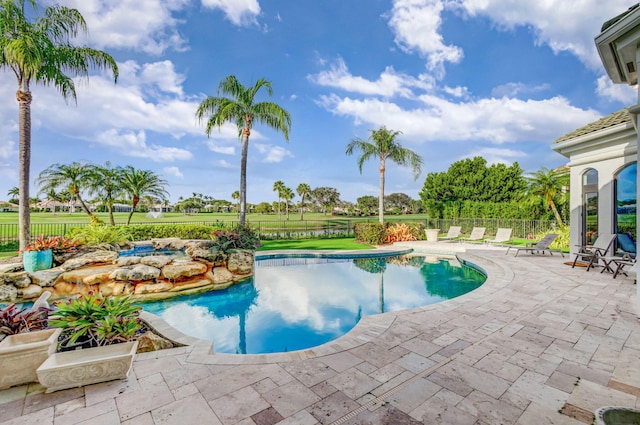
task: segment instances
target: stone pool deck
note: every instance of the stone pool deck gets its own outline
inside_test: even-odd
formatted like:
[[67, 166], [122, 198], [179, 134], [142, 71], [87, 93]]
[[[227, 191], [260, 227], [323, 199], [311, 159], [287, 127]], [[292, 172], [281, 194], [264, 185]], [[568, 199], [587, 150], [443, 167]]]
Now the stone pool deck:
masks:
[[260, 425], [368, 424], [527, 425], [590, 425], [594, 409], [609, 405], [637, 407], [640, 394], [640, 327], [636, 307], [636, 286], [633, 279], [567, 266], [568, 257], [505, 254], [506, 249], [469, 244], [420, 242], [397, 245], [427, 252], [465, 251], [458, 255], [486, 270], [489, 280], [477, 290], [456, 299], [417, 309], [365, 317], [351, 333], [323, 346], [295, 353], [239, 356], [210, 353], [210, 344], [192, 339], [192, 346], [137, 355], [129, 379], [46, 394], [38, 383], [0, 391], [0, 424], [116, 424], [139, 425], [165, 424]]

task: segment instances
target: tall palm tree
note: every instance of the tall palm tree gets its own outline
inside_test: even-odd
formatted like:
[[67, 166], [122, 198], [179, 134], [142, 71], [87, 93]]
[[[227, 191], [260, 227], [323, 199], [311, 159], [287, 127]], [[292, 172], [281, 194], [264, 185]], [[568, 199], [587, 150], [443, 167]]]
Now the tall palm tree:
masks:
[[7, 197], [8, 195], [11, 199], [15, 199], [19, 198], [19, 188], [17, 187], [12, 187], [7, 193]]
[[237, 205], [236, 208], [238, 215], [239, 213], [239, 206], [240, 192], [236, 190], [231, 195], [232, 199], [236, 201]]
[[[112, 71], [115, 83], [118, 76], [118, 70], [115, 60], [105, 52], [85, 47], [77, 47], [70, 43], [80, 33], [86, 33], [87, 29], [85, 20], [78, 10], [58, 5], [46, 6], [41, 14], [35, 0], [1, 0], [0, 6], [0, 68], [10, 69], [17, 78], [18, 88], [16, 95], [19, 107], [19, 186], [20, 190], [19, 209], [19, 242], [21, 251], [30, 241], [29, 189], [31, 146], [31, 107], [32, 95], [30, 89], [31, 83], [55, 86], [64, 98], [76, 100], [76, 93], [72, 75], [88, 77], [90, 68], [108, 69]], [[25, 11], [25, 3], [29, 4], [34, 11]]]
[[115, 222], [113, 212], [113, 206], [116, 198], [123, 194], [121, 181], [122, 167], [113, 168], [110, 162], [106, 161], [104, 166], [92, 166], [89, 173], [88, 180], [88, 189], [90, 194], [94, 195], [98, 195], [106, 207], [108, 212], [110, 225], [114, 226]]
[[285, 202], [286, 219], [289, 220], [289, 202], [293, 199], [295, 195], [292, 189], [288, 187], [284, 187], [281, 195]]
[[68, 165], [64, 164], [53, 164], [39, 174], [35, 182], [41, 187], [41, 193], [45, 193], [51, 190], [60, 189], [65, 190], [72, 194], [77, 201], [80, 202], [82, 208], [89, 217], [93, 219], [93, 214], [88, 207], [82, 197], [82, 192], [89, 189], [89, 183], [93, 167], [79, 162], [74, 162]]
[[563, 227], [563, 222], [556, 205], [555, 199], [557, 194], [561, 192], [564, 188], [569, 186], [569, 176], [566, 174], [558, 173], [543, 167], [541, 169], [525, 177], [529, 184], [527, 192], [530, 197], [541, 198], [545, 207], [551, 209], [559, 225]]
[[141, 199], [146, 196], [153, 196], [161, 199], [165, 199], [169, 195], [165, 188], [168, 183], [154, 172], [149, 170], [138, 170], [131, 166], [123, 167], [121, 176], [122, 188], [125, 193], [131, 198], [132, 208], [128, 216], [126, 225], [129, 225], [134, 212]]
[[299, 184], [296, 190], [298, 194], [301, 198], [300, 205], [301, 211], [300, 209], [301, 217], [300, 215], [300, 220], [301, 220], [305, 219], [303, 217], [305, 205], [305, 198], [310, 195], [312, 190], [311, 189], [309, 185], [305, 183], [300, 183], [302, 184]]
[[385, 129], [387, 128], [383, 126], [377, 130], [371, 130], [371, 134], [367, 142], [358, 138], [352, 140], [348, 145], [346, 151], [346, 155], [351, 155], [356, 151], [360, 151], [361, 155], [358, 160], [359, 169], [361, 174], [364, 162], [371, 158], [378, 158], [380, 162], [379, 217], [380, 223], [384, 223], [384, 193], [386, 161], [388, 159], [402, 166], [411, 166], [414, 173], [414, 179], [417, 179], [421, 172], [423, 161], [422, 157], [410, 150], [401, 146], [395, 139], [402, 132]]
[[286, 186], [285, 185], [283, 181], [277, 180], [279, 181], [274, 182], [273, 189], [274, 192], [277, 192], [278, 200], [278, 217], [279, 219], [281, 214], [280, 201], [281, 201], [283, 192]]
[[209, 136], [214, 128], [219, 128], [226, 122], [235, 122], [241, 139], [240, 213], [239, 222], [244, 226], [246, 219], [246, 174], [249, 138], [254, 121], [265, 124], [275, 130], [283, 133], [284, 137], [288, 142], [291, 119], [289, 113], [280, 106], [272, 102], [262, 102], [256, 103], [255, 96], [264, 87], [268, 95], [272, 95], [271, 83], [261, 78], [251, 87], [245, 87], [231, 74], [219, 83], [218, 92], [229, 97], [207, 97], [199, 106], [196, 112], [197, 119], [201, 122], [206, 119], [205, 133]]

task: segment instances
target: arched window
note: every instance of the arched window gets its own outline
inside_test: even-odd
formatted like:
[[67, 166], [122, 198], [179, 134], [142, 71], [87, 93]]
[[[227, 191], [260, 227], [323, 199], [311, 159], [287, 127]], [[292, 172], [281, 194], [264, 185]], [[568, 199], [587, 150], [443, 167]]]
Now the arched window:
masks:
[[582, 183], [583, 204], [582, 225], [583, 233], [582, 231], [583, 244], [592, 244], [598, 236], [598, 172], [594, 169], [589, 169], [583, 174]]
[[637, 187], [637, 163], [634, 162], [627, 165], [616, 174], [614, 179], [615, 189], [615, 200], [614, 204], [615, 208], [614, 214], [615, 220], [615, 230], [618, 235], [616, 242], [616, 250], [635, 253], [636, 249], [635, 241], [637, 236], [636, 221]]

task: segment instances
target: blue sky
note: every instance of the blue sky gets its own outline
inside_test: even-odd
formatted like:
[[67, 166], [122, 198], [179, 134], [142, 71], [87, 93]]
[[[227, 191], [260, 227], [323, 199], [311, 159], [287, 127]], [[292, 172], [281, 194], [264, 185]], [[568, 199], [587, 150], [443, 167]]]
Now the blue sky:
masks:
[[[291, 0], [287, 2], [256, 0], [62, 0], [58, 3], [79, 9], [88, 23], [89, 35], [77, 41], [108, 52], [117, 60], [121, 76], [115, 85], [107, 74], [95, 73], [87, 80], [76, 80], [78, 102], [66, 104], [53, 87], [32, 86], [32, 180], [50, 164], [78, 161], [136, 167], [155, 171], [168, 181], [172, 202], [196, 192], [227, 200], [239, 186], [240, 147], [235, 126], [227, 125], [207, 138], [194, 113], [203, 98], [216, 94], [219, 81], [233, 74], [246, 86], [263, 77], [273, 83], [273, 100], [289, 111], [293, 120], [289, 143], [267, 127], [255, 125], [250, 141], [247, 202], [276, 201], [273, 183], [279, 179], [294, 190], [299, 183], [337, 188], [343, 200], [354, 202], [358, 196], [378, 194], [378, 163], [366, 163], [360, 175], [356, 156], [345, 157], [345, 146], [355, 137], [367, 139], [371, 130], [384, 126], [402, 132], [397, 141], [424, 157], [424, 173], [415, 181], [410, 170], [389, 163], [387, 170], [386, 193], [403, 192], [417, 199], [427, 173], [445, 171], [454, 161], [479, 155], [491, 162], [518, 163], [527, 172], [564, 165], [565, 158], [551, 150], [553, 140], [602, 116], [634, 103], [636, 94], [630, 87], [612, 85], [605, 75], [593, 42], [603, 22], [627, 9], [637, 0], [583, 0], [579, 2], [549, 2], [510, 0]], [[0, 138], [0, 199], [6, 199], [7, 190], [17, 185], [17, 83], [14, 75], [4, 70], [0, 75]]]

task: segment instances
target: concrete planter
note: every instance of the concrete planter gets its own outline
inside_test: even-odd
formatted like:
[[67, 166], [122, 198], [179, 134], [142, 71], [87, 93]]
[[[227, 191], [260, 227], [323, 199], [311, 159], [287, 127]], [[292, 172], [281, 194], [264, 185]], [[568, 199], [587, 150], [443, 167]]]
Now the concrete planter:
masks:
[[0, 390], [13, 386], [37, 381], [36, 369], [51, 355], [55, 352], [58, 339], [62, 329], [56, 328], [17, 334], [8, 336], [0, 342]]
[[640, 410], [631, 408], [614, 406], [605, 406], [607, 407], [602, 407], [596, 410], [595, 415], [595, 425], [627, 425], [640, 424]]
[[46, 393], [119, 379], [126, 379], [130, 371], [137, 348], [138, 341], [122, 343], [66, 352], [56, 353], [49, 357], [36, 371], [39, 383], [46, 388]]
[[427, 241], [432, 242], [437, 242], [438, 240], [438, 236], [440, 229], [425, 229], [425, 230]]

